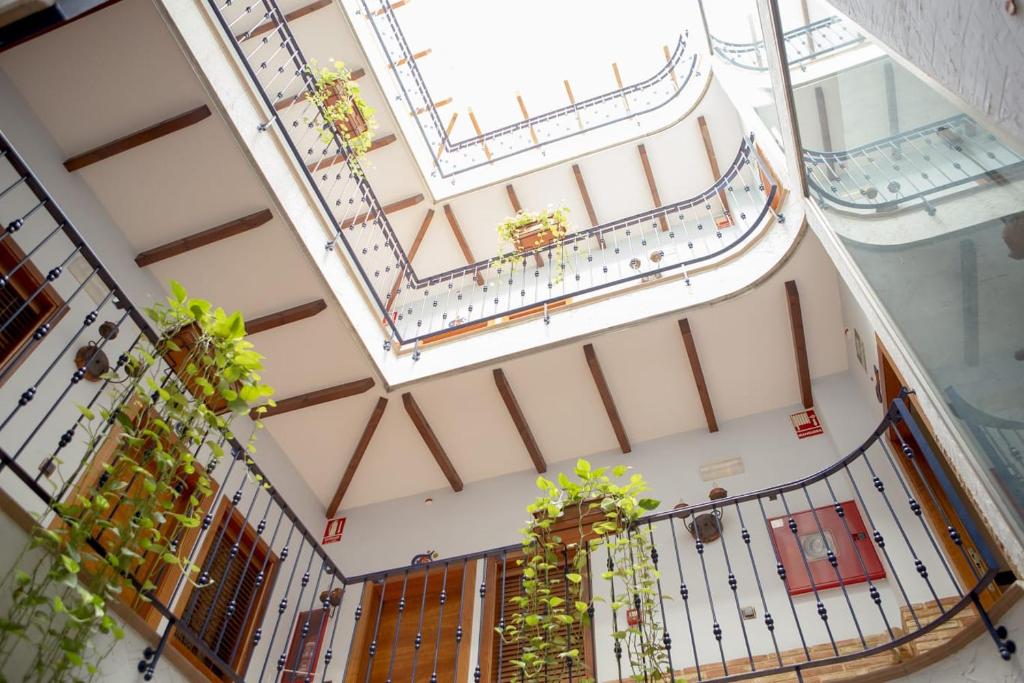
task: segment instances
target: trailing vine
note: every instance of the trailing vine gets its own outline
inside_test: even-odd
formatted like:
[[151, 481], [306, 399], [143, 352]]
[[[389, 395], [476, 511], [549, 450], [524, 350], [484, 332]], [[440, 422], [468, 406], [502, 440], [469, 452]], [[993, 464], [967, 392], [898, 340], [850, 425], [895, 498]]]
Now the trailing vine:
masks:
[[314, 80], [314, 91], [306, 93], [306, 99], [322, 111], [325, 121], [319, 135], [324, 144], [330, 143], [336, 131], [349, 147], [351, 161], [356, 162], [355, 168], [359, 168], [373, 141], [373, 133], [377, 126], [373, 110], [364, 99], [349, 69], [341, 61], [334, 61], [332, 67], [318, 67], [315, 62], [307, 67]]
[[[246, 413], [273, 393], [260, 379], [261, 357], [245, 339], [244, 323], [239, 312], [229, 315], [204, 300], [189, 298], [179, 283], [171, 282], [172, 296], [146, 312], [161, 336], [154, 344], [139, 343], [102, 377], [112, 388], [104, 408], [78, 407], [82, 418], [69, 433], [86, 432], [81, 460], [72, 464], [74, 480], [106, 449], [112, 449], [93, 482], [75, 489], [75, 481], [54, 481], [55, 491], [71, 490], [71, 495], [53, 505], [53, 521], [44, 526], [45, 516], [1, 582], [10, 592], [10, 604], [0, 622], [0, 681], [19, 668], [23, 679], [42, 681], [86, 681], [98, 676], [100, 663], [124, 633], [109, 609], [112, 600], [125, 600], [135, 605], [148, 601], [160, 575], [175, 570], [188, 582], [199, 568], [187, 559], [188, 550], [179, 543], [185, 533], [200, 526], [205, 502], [215, 487], [209, 475], [224, 453], [218, 437], [229, 437], [232, 417]], [[204, 448], [211, 455], [205, 467], [195, 459]], [[174, 373], [169, 371], [165, 358], [176, 357]], [[255, 452], [252, 438], [243, 451]]]
[[[616, 628], [611, 635], [617, 655], [624, 649], [635, 681], [675, 681], [663, 643], [664, 627], [660, 619], [657, 584], [660, 575], [652, 559], [652, 542], [649, 529], [637, 523], [645, 513], [658, 507], [659, 501], [641, 496], [649, 488], [642, 475], [634, 474], [620, 484], [628, 471], [626, 466], [609, 467], [594, 468], [583, 458], [576, 463], [574, 480], [561, 473], [556, 483], [539, 476], [536, 483], [543, 494], [527, 507], [531, 522], [522, 531], [523, 573], [522, 594], [508, 600], [515, 610], [504, 626], [496, 629], [506, 643], [519, 643], [522, 655], [513, 662], [524, 680], [561, 680], [567, 666], [585, 682], [582, 645], [575, 632], [591, 623], [595, 603], [606, 601], [585, 592], [589, 565], [608, 567], [600, 577], [610, 585], [610, 605]], [[553, 530], [568, 512], [576, 522], [576, 534], [564, 539]], [[625, 611], [636, 610], [636, 625], [629, 625]]]
[[497, 226], [497, 233], [499, 241], [499, 257], [494, 261], [495, 265], [507, 265], [513, 270], [519, 262], [523, 260], [523, 254], [536, 249], [540, 252], [544, 247], [523, 246], [521, 239], [527, 229], [536, 234], [537, 241], [544, 245], [552, 244], [552, 264], [554, 269], [553, 282], [558, 283], [562, 281], [566, 267], [565, 247], [562, 241], [569, 231], [568, 219], [569, 209], [564, 207], [535, 212], [520, 211]]

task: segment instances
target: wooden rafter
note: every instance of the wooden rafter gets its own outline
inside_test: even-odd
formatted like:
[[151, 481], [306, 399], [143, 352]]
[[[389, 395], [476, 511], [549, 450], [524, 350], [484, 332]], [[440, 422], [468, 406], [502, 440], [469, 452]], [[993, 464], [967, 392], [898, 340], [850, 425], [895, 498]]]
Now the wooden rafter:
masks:
[[[569, 81], [564, 79], [563, 83], [569, 100], [571, 105], [575, 107], [576, 101]], [[577, 119], [580, 129], [584, 129], [584, 125], [581, 113], [577, 110], [576, 113]]]
[[[617, 86], [620, 91], [623, 89], [623, 83], [617, 63], [612, 63], [612, 67]], [[623, 102], [627, 111], [631, 111], [629, 102], [624, 92], [622, 95]]]
[[[458, 111], [452, 113], [452, 115], [446, 128], [446, 136], [450, 137], [456, 123], [458, 116]], [[439, 160], [445, 149], [444, 140], [438, 146], [436, 157]]]
[[327, 305], [323, 298], [312, 301], [250, 320], [245, 325], [247, 334], [252, 335], [306, 319], [313, 316], [326, 309]]
[[[432, 49], [429, 48], [412, 54], [411, 59], [416, 60], [426, 57], [432, 53]], [[404, 65], [409, 62], [409, 58], [402, 58], [393, 64], [388, 63], [388, 69], [393, 69]]]
[[[713, 179], [716, 181], [721, 177], [721, 173], [710, 134], [707, 122], [704, 116], [698, 116], [698, 122], [706, 155], [708, 160]], [[719, 191], [719, 197], [724, 209], [729, 210], [729, 205], [726, 191], [723, 189]]]
[[428, 106], [420, 107], [415, 110], [415, 115], [420, 115], [426, 113], [432, 109], [436, 110], [440, 108], [448, 105], [453, 102], [453, 98], [449, 97], [433, 103]]
[[[330, 6], [334, 0], [314, 0], [313, 2], [289, 12], [284, 15], [285, 23], [289, 23], [323, 8]], [[247, 32], [236, 36], [239, 41], [244, 41], [263, 34], [272, 30], [280, 24], [275, 17], [269, 21], [265, 21]]]
[[612, 394], [606, 381], [598, 358], [592, 344], [587, 344], [583, 347], [587, 363], [618, 442], [623, 454], [631, 452], [631, 446], [615, 404]]
[[537, 472], [542, 473], [547, 472], [547, 465], [509, 383], [502, 369], [498, 368], [493, 370], [493, 375], [499, 392], [506, 406], [524, 444]]
[[386, 13], [387, 11], [397, 9], [404, 6], [408, 4], [412, 0], [397, 0], [388, 4], [387, 8], [383, 8], [379, 9], [374, 12], [375, 16], [380, 16]]
[[794, 280], [786, 281], [785, 285], [797, 370], [802, 405], [806, 408], [810, 408], [814, 405], [813, 401], [811, 380], [805, 334], [802, 318], [802, 313], [797, 285]]
[[416, 402], [411, 393], [407, 392], [402, 395], [404, 406], [408, 415], [454, 491], [459, 492], [463, 490], [464, 485], [455, 468]]
[[[674, 85], [677, 91], [679, 88], [679, 83], [674, 66], [670, 71], [670, 75]], [[668, 46], [664, 44], [663, 51], [667, 62], [671, 62], [672, 54]]]
[[[411, 207], [421, 203], [424, 199], [423, 194], [417, 194], [392, 203], [382, 207], [381, 213], [385, 215], [397, 212]], [[373, 211], [368, 211], [357, 216], [344, 220], [340, 225], [341, 229], [349, 229], [356, 225], [366, 221], [371, 220], [377, 217], [377, 212]]]
[[678, 321], [690, 367], [706, 420], [709, 432], [718, 432], [718, 427], [711, 400], [688, 319], [683, 318]]
[[[524, 120], [529, 120], [529, 115], [521, 94], [517, 93], [516, 98]], [[534, 145], [539, 144], [539, 140], [532, 125], [529, 125], [529, 131]]]
[[[343, 162], [347, 160], [347, 155], [340, 153], [325, 158], [306, 166], [311, 173], [315, 173], [326, 168]], [[389, 145], [395, 142], [397, 138], [394, 134], [385, 134], [385, 135], [375, 138], [368, 147], [367, 152], [372, 152]]]
[[388, 403], [388, 398], [380, 397], [377, 402], [371, 414], [359, 440], [350, 458], [341, 480], [327, 509], [326, 518], [332, 518], [336, 515], [349, 486], [377, 428], [382, 418]]
[[145, 267], [155, 263], [242, 233], [264, 225], [272, 219], [272, 213], [268, 208], [254, 213], [173, 241], [143, 252], [136, 256], [135, 261], [138, 267]]
[[[598, 219], [592, 203], [591, 198], [580, 168], [578, 164], [573, 164], [572, 168], [576, 182], [579, 191], [585, 207], [591, 227], [598, 225]], [[605, 248], [605, 242], [603, 236], [599, 234], [596, 239], [601, 248]]]
[[[408, 251], [407, 256], [409, 263], [413, 261], [432, 221], [435, 212], [432, 208], [427, 210], [423, 220], [418, 230], [412, 245]], [[394, 284], [386, 301], [386, 305], [389, 310], [395, 299], [405, 273], [404, 265], [399, 271]]]
[[[468, 111], [469, 117], [477, 137], [483, 138], [483, 133], [480, 125], [471, 107]], [[489, 161], [492, 157], [492, 155], [486, 142], [482, 142], [483, 148], [486, 156]]]
[[[467, 263], [470, 264], [477, 262], [470, 247], [464, 236], [458, 221], [450, 204], [444, 204], [444, 212], [451, 229]], [[483, 285], [483, 276], [478, 272], [474, 275], [478, 285]]]
[[72, 172], [191, 126], [211, 116], [211, 110], [205, 104], [188, 111], [94, 148], [70, 158], [63, 163], [67, 171]]
[[372, 378], [365, 378], [294, 396], [278, 401], [276, 406], [267, 409], [263, 414], [263, 418], [274, 416], [310, 407], [324, 403], [364, 393], [369, 390], [376, 384]]
[[517, 213], [521, 212], [523, 208], [519, 200], [514, 187], [510, 182], [505, 188], [511, 205], [514, 212]]
[[[662, 207], [660, 196], [656, 184], [652, 168], [650, 164], [646, 148], [644, 144], [638, 144], [638, 150], [645, 175], [655, 209]], [[668, 230], [668, 224], [666, 216], [662, 213], [659, 217], [662, 232]]]

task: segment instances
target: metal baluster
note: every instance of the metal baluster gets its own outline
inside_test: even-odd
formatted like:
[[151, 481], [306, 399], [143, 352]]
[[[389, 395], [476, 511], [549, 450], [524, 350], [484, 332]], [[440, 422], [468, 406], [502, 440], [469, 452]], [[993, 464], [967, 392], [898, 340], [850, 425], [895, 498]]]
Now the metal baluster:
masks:
[[374, 660], [377, 650], [377, 642], [383, 607], [385, 602], [385, 598], [387, 586], [387, 582], [389, 574], [385, 573], [382, 578], [377, 580], [381, 587], [381, 591], [380, 600], [377, 607], [371, 642], [368, 649], [369, 658], [366, 669], [365, 682], [370, 683]]
[[[254, 582], [254, 590], [259, 591], [266, 578], [266, 571], [272, 554], [268, 552], [264, 554], [260, 569]], [[267, 549], [272, 549], [282, 522], [284, 518], [284, 508], [280, 507], [279, 514], [270, 540], [267, 545]], [[242, 623], [248, 623], [256, 604], [257, 600], [249, 599]], [[253, 633], [252, 642], [253, 649], [258, 645], [262, 637], [262, 621]], [[243, 639], [236, 639], [231, 651], [230, 657], [226, 661], [234, 662], [238, 649]], [[291, 532], [284, 544], [290, 543]]]
[[[263, 663], [260, 672], [259, 680], [263, 680], [266, 670], [283, 614], [287, 607], [287, 595], [293, 583], [298, 563], [298, 558], [300, 557], [306, 541], [305, 536], [300, 533], [300, 543], [299, 548], [294, 557], [288, 579], [284, 586], [284, 596], [278, 607], [278, 614], [273, 627], [270, 640], [268, 642]], [[285, 545], [280, 554], [280, 562], [284, 562], [289, 554], [289, 546]], [[279, 575], [280, 569], [275, 574], [275, 585]], [[295, 520], [292, 520], [293, 531], [296, 524]]]
[[661, 583], [661, 574], [659, 568], [659, 555], [654, 538], [652, 526], [650, 521], [647, 522], [649, 540], [651, 544], [651, 560], [654, 567], [654, 574], [656, 578], [656, 584], [661, 615], [664, 632], [662, 638], [662, 643], [666, 652], [669, 668], [669, 676], [670, 680], [674, 680], [675, 676], [675, 669], [673, 663], [671, 651], [672, 642], [670, 634], [668, 630], [668, 625]]
[[717, 642], [724, 673], [727, 677], [729, 675], [728, 666], [724, 653], [722, 642], [723, 631], [718, 620], [704, 556], [704, 544], [702, 539], [700, 526], [694, 518], [695, 542], [695, 549], [699, 557], [711, 614], [713, 622], [713, 627], [712, 632]]
[[[607, 570], [611, 575], [608, 582], [610, 590], [612, 623], [613, 623], [613, 650], [615, 658], [619, 683], [623, 682], [622, 669], [622, 654], [621, 639], [614, 636], [619, 632], [618, 625], [618, 611], [615, 605], [616, 601], [614, 572], [616, 571], [614, 563], [611, 555], [609, 543], [607, 537], [604, 544], [607, 552], [606, 566]], [[547, 679], [545, 672], [545, 680]]]
[[391, 650], [391, 655], [389, 660], [388, 671], [386, 678], [386, 683], [391, 683], [393, 673], [394, 663], [398, 648], [398, 640], [402, 619], [404, 613], [409, 573], [407, 568], [403, 574], [402, 587], [398, 604]]
[[[776, 566], [776, 572], [782, 582], [784, 591], [787, 597], [803, 650], [807, 661], [811, 661], [811, 657], [795, 606], [792, 595], [789, 591], [786, 581], [786, 571], [784, 566], [781, 561], [777, 561]], [[766, 528], [768, 528], [768, 517], [765, 510], [763, 499], [759, 495], [756, 499]]]
[[[746, 547], [762, 604], [763, 612], [763, 620], [771, 638], [777, 661], [779, 667], [783, 666], [781, 655], [776, 637], [774, 620], [769, 609], [750, 542], [751, 536], [744, 522], [740, 503], [737, 500], [734, 504], [741, 527], [741, 536]], [[800, 632], [801, 640], [804, 638]], [[796, 626], [799, 630], [799, 622]]]
[[[504, 617], [505, 605], [505, 590], [507, 574], [507, 555], [506, 551], [502, 550], [501, 555], [501, 580], [496, 591], [495, 599], [500, 602], [499, 613], [499, 628], [504, 629], [505, 623]], [[498, 642], [499, 648], [497, 662], [498, 662], [497, 679], [499, 683], [502, 681], [503, 666], [504, 662], [503, 655], [504, 637], [499, 637]], [[571, 679], [571, 667], [570, 669], [570, 681]]]
[[[438, 617], [435, 635], [435, 645], [430, 683], [437, 683], [437, 672], [440, 647], [444, 607], [447, 600], [447, 579], [449, 568], [449, 563], [445, 562], [442, 578], [442, 588], [439, 597], [439, 604]], [[483, 619], [481, 623], [483, 628]], [[483, 594], [481, 590], [481, 598]]]
[[424, 569], [422, 597], [421, 595], [421, 604], [414, 643], [414, 650], [411, 667], [411, 674], [410, 681], [414, 683], [418, 657], [422, 643], [422, 635], [426, 601], [429, 585], [430, 564], [427, 564]]
[[[349, 680], [349, 669], [354, 657], [353, 657], [356, 635], [358, 631], [359, 622], [362, 616], [363, 610], [363, 604], [367, 596], [367, 586], [370, 585], [370, 581], [364, 581], [362, 587], [359, 600], [354, 611], [353, 627], [351, 632], [348, 650], [348, 654], [341, 681], [346, 682]], [[326, 676], [326, 666], [325, 668], [321, 683], [323, 683]]]
[[463, 558], [462, 567], [462, 578], [460, 582], [458, 622], [455, 632], [455, 653], [453, 665], [453, 676], [452, 683], [456, 683], [458, 679], [459, 664], [459, 660], [463, 635], [463, 608], [465, 603], [466, 589], [466, 585], [468, 577], [468, 559]]
[[817, 612], [826, 630], [834, 654], [838, 656], [839, 652], [830, 626], [828, 622], [828, 614], [827, 609], [822, 601], [802, 544], [799, 541], [798, 526], [790, 510], [784, 492], [780, 490], [779, 497], [783, 505], [788, 520], [787, 525], [795, 540], [807, 576], [816, 602]]
[[[301, 630], [297, 651], [297, 663], [301, 661], [302, 654], [309, 631], [310, 621], [313, 608], [319, 595], [319, 589], [326, 565], [321, 558], [321, 564], [308, 607], [305, 613], [306, 617]], [[301, 605], [302, 591], [299, 596], [294, 607], [295, 615], [288, 632], [293, 634], [301, 614], [299, 610]], [[287, 654], [290, 647], [286, 642], [286, 649], [281, 652], [278, 664], [278, 676], [287, 662]], [[304, 590], [308, 582], [309, 573], [308, 569], [303, 578], [302, 589]], [[310, 567], [315, 553], [315, 547], [310, 559]], [[306, 681], [310, 681], [310, 676], [307, 670]], [[314, 660], [310, 665], [316, 665]]]
[[[738, 596], [738, 582], [733, 571], [720, 516], [716, 516], [720, 537], [719, 537], [727, 570], [727, 582], [733, 595], [737, 614], [748, 658], [752, 672], [757, 670], [754, 662], [745, 623], [739, 601]], [[711, 513], [718, 511], [724, 513], [724, 511], [714, 506]]]

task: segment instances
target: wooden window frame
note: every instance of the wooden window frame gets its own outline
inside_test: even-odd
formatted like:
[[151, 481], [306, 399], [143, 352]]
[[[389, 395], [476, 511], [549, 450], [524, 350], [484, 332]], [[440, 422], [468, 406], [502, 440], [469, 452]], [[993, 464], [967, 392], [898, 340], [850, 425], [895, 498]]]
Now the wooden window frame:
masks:
[[[20, 297], [26, 300], [43, 284], [42, 290], [27, 307], [37, 314], [32, 330], [25, 333], [9, 352], [0, 354], [0, 372], [6, 373], [0, 379], [0, 388], [13, 375], [15, 370], [30, 356], [32, 352], [21, 354], [22, 350], [33, 342], [33, 332], [43, 323], [49, 321], [52, 330], [68, 312], [64, 301], [31, 260], [27, 260], [9, 280], [6, 286], [14, 289]], [[12, 236], [8, 235], [0, 241], [0, 272], [7, 276], [26, 256]]]
[[[250, 659], [255, 647], [252, 636], [257, 627], [261, 624], [271, 597], [279, 564], [279, 558], [250, 524], [246, 522], [244, 517], [225, 497], [218, 506], [205, 540], [194, 562], [198, 566], [203, 566], [219, 535], [219, 530], [224, 523], [237, 525], [249, 543], [257, 543], [257, 551], [254, 555], [254, 560], [262, 565], [263, 557], [267, 558], [264, 580], [254, 600], [255, 607], [251, 612], [240, 636], [241, 645], [232, 662], [227, 662], [235, 673], [244, 678], [248, 668]], [[176, 638], [170, 638], [171, 645], [211, 681], [227, 681], [230, 677], [215, 674], [201, 656], [191, 650], [191, 639]], [[188, 581], [176, 605], [183, 606], [188, 605], [195, 586]], [[240, 551], [239, 555], [247, 555], [247, 551]]]

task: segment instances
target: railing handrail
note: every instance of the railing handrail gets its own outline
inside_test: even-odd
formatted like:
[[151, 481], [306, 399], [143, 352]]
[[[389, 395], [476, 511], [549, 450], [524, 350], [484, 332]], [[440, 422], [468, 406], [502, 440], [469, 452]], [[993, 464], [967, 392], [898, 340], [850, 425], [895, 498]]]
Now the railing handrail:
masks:
[[[767, 71], [767, 65], [753, 65], [742, 62], [737, 57], [751, 53], [759, 54], [764, 48], [764, 41], [753, 41], [745, 43], [737, 43], [722, 40], [712, 35], [710, 38], [715, 50], [723, 59], [740, 68], [757, 71]], [[783, 44], [787, 45], [805, 37], [809, 39], [814, 32], [845, 24], [842, 17], [836, 15], [814, 21], [783, 33]], [[852, 46], [865, 41], [864, 35], [858, 33], [851, 38], [821, 47], [815, 44], [813, 50], [807, 54], [787, 60], [789, 65], [797, 65]]]

